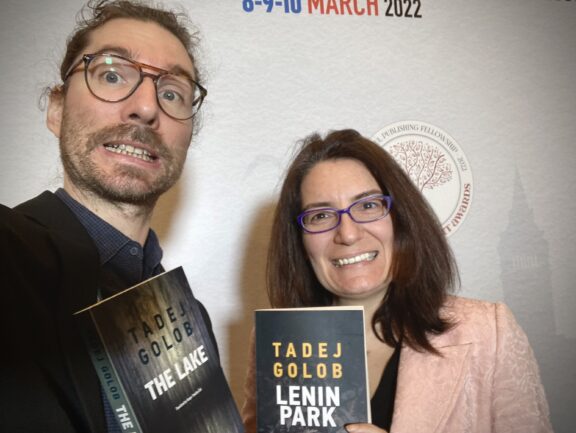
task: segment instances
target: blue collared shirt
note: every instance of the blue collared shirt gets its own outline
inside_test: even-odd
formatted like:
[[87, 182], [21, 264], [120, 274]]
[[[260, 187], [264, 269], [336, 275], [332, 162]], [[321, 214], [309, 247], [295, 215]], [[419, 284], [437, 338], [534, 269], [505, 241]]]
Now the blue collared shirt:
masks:
[[100, 256], [100, 263], [104, 270], [105, 278], [104, 297], [115, 291], [126, 289], [164, 271], [161, 265], [162, 251], [158, 239], [154, 231], [150, 229], [145, 243], [143, 247], [137, 242], [129, 238], [114, 227], [72, 198], [64, 189], [60, 188], [55, 193], [71, 210], [86, 229], [95, 244]]
[[[87, 231], [94, 242], [100, 257], [100, 263], [103, 269], [101, 285], [97, 296], [98, 300], [108, 297], [115, 292], [128, 288], [164, 271], [161, 264], [162, 251], [155, 233], [150, 229], [143, 248], [139, 243], [132, 240], [78, 202], [71, 197], [64, 189], [60, 188], [55, 193], [73, 212]], [[111, 406], [106, 397], [102, 396], [108, 433], [121, 433], [122, 431]]]

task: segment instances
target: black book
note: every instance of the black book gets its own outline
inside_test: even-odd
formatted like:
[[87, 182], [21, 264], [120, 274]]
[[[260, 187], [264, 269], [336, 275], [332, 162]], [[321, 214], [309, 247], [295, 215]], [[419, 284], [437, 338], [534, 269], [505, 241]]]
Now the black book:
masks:
[[324, 307], [318, 308], [257, 310], [255, 314], [256, 345], [257, 400], [258, 433], [311, 432], [345, 433], [345, 424], [370, 421], [370, 412], [364, 330], [364, 316], [362, 307]]
[[104, 391], [124, 432], [147, 433], [167, 432], [176, 433], [240, 433], [244, 431], [238, 411], [221, 367], [215, 347], [209, 335], [198, 304], [193, 295], [183, 270], [179, 267], [136, 285], [77, 313], [93, 363]]

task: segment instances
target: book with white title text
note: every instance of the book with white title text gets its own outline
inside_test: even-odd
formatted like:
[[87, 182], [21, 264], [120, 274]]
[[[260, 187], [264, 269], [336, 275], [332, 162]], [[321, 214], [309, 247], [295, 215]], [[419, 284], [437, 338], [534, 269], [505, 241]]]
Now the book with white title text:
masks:
[[255, 310], [257, 399], [257, 417], [258, 433], [283, 433], [287, 432], [316, 433], [346, 433], [344, 426], [350, 423], [371, 422], [364, 330], [364, 312], [362, 307], [321, 307], [317, 308], [278, 309]]
[[188, 283], [182, 267], [178, 267], [123, 291], [76, 313], [94, 366], [100, 380], [103, 391], [115, 413], [122, 431], [137, 433], [169, 432], [174, 433], [244, 433], [240, 416], [219, 361], [218, 354], [208, 331], [204, 317]]

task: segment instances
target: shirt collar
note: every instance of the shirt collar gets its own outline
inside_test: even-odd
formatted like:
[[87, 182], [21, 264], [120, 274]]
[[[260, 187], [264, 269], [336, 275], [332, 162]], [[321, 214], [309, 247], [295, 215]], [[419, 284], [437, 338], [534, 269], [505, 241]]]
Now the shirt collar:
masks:
[[[55, 193], [71, 210], [76, 216], [92, 238], [100, 255], [100, 264], [103, 265], [107, 263], [124, 247], [128, 244], [135, 242], [70, 196], [63, 188], [59, 188]], [[150, 267], [155, 268], [160, 264], [163, 254], [157, 237], [154, 231], [150, 229], [143, 247], [144, 260]]]

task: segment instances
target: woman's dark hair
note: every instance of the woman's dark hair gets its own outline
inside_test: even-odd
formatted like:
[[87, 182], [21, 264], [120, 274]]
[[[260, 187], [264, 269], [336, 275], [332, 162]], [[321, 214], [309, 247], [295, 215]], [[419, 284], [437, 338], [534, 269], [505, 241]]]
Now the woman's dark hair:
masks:
[[[363, 137], [355, 130], [331, 131], [323, 140], [319, 134], [313, 134], [302, 140], [300, 149], [289, 167], [281, 191], [274, 217], [267, 266], [267, 279], [268, 295], [272, 306], [278, 308], [333, 305], [334, 295], [321, 285], [310, 264], [304, 248], [301, 229], [297, 222], [297, 216], [302, 211], [301, 194], [301, 184], [308, 173], [318, 162], [337, 159], [353, 159], [362, 163], [375, 179], [384, 193], [393, 196], [391, 215], [394, 231], [394, 242], [388, 290], [374, 316], [372, 325], [378, 338], [394, 347], [400, 340], [417, 350], [426, 350], [437, 353], [430, 343], [428, 334], [440, 334], [450, 328], [451, 324], [439, 314], [447, 296], [459, 279], [457, 267], [451, 250], [433, 210], [403, 170], [388, 153], [375, 143]], [[381, 333], [376, 330], [380, 324]]]

